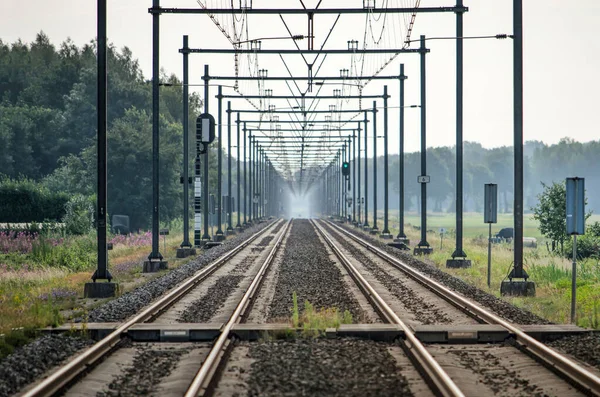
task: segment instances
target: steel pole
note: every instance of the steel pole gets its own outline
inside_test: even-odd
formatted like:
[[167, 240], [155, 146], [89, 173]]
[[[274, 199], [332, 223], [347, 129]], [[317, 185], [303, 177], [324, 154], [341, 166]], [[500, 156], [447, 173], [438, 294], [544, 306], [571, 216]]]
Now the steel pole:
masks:
[[514, 267], [511, 278], [523, 278], [527, 280], [528, 276], [523, 270], [523, 59], [522, 0], [513, 0], [514, 26], [514, 38], [513, 42], [514, 50]]
[[[421, 101], [421, 176], [427, 176], [426, 146], [426, 62], [425, 35], [420, 35], [420, 57]], [[421, 182], [421, 240], [416, 249], [418, 248], [420, 253], [427, 253], [432, 251], [428, 242], [426, 234], [427, 230], [427, 183]]]
[[377, 225], [377, 105], [376, 101], [373, 101], [373, 158], [373, 226], [372, 230], [375, 234], [379, 229]]
[[254, 186], [253, 188], [254, 183], [253, 178], [254, 173], [253, 170], [253, 148], [252, 131], [250, 131], [248, 135], [249, 151], [248, 178], [249, 183], [248, 198], [248, 208], [249, 212], [248, 217], [248, 222], [251, 223], [253, 219], [253, 206]]
[[243, 160], [244, 190], [244, 198], [243, 202], [244, 208], [244, 226], [248, 226], [248, 210], [247, 205], [248, 199], [247, 201], [248, 196], [247, 181], [247, 155], [246, 151], [247, 143], [247, 133], [246, 124], [244, 121], [243, 136], [243, 154], [244, 162]]
[[356, 225], [356, 187], [357, 189], [356, 182], [356, 133], [357, 132], [353, 131], [352, 136], [352, 171], [353, 175], [352, 188], [352, 223]]
[[191, 248], [192, 246], [189, 240], [189, 154], [189, 75], [189, 57], [188, 36], [184, 34], [183, 39], [183, 123], [183, 206], [183, 241], [180, 246], [182, 248]]
[[236, 145], [237, 159], [236, 158], [237, 164], [236, 172], [237, 180], [237, 193], [236, 197], [237, 205], [237, 220], [236, 229], [242, 229], [241, 220], [241, 188], [240, 184], [241, 180], [241, 176], [240, 149], [241, 144], [240, 139], [240, 114], [238, 111], [237, 116], [237, 127], [236, 125], [237, 133]]
[[232, 211], [232, 176], [232, 172], [231, 155], [232, 157], [231, 148], [231, 103], [232, 102], [228, 101], [227, 117], [228, 119], [227, 124], [228, 122], [228, 140], [227, 138], [228, 146], [228, 174], [227, 207], [227, 211], [228, 223], [227, 232], [229, 233], [233, 232]]
[[384, 138], [384, 224], [382, 234], [385, 237], [391, 237], [389, 229], [389, 179], [388, 152], [388, 88], [386, 84], [384, 87], [384, 135], [383, 140]]
[[97, 65], [97, 156], [97, 243], [98, 247], [97, 252], [97, 268], [92, 277], [94, 282], [99, 279], [106, 279], [110, 282], [112, 276], [108, 269], [107, 232], [107, 55], [107, 0], [98, 0], [97, 5], [97, 26], [98, 42]]
[[362, 207], [361, 184], [361, 130], [361, 124], [359, 121], [357, 131], [357, 138], [356, 138], [358, 146], [357, 157], [357, 164], [358, 184], [357, 189], [358, 195], [357, 199], [359, 200], [358, 207], [358, 221], [357, 226], [362, 226], [362, 218], [361, 211]]
[[367, 110], [364, 113], [364, 135], [365, 133], [364, 140], [364, 163], [365, 161], [364, 168], [364, 192], [365, 190], [364, 199], [364, 216], [365, 220], [363, 225], [364, 229], [369, 227], [368, 218], [368, 156], [367, 158], [368, 150], [368, 138], [367, 121], [368, 123], [367, 116]]
[[[456, 248], [451, 258], [466, 258], [466, 254], [463, 249], [463, 37], [463, 11], [457, 11], [456, 14], [456, 101], [456, 200], [455, 204], [456, 208]], [[463, 0], [457, 0], [457, 6], [462, 7]]]
[[[204, 156], [203, 183], [203, 213], [204, 231], [202, 239], [204, 242], [212, 240], [209, 232], [209, 187], [209, 174], [208, 170], [209, 160], [209, 151], [207, 146]], [[204, 112], [209, 113], [209, 65], [204, 65]]]
[[222, 87], [220, 84], [218, 87], [218, 142], [217, 151], [218, 149], [217, 158], [217, 195], [216, 199], [217, 205], [217, 220], [218, 228], [216, 234], [216, 240], [218, 241], [224, 239], [224, 234], [222, 228], [222, 205], [223, 207], [222, 198], [222, 142], [223, 138], [222, 127], [222, 104], [223, 100], [222, 91]]
[[399, 92], [400, 99], [399, 114], [399, 231], [396, 239], [400, 242], [406, 242], [407, 240], [404, 228], [404, 215], [405, 195], [404, 174], [405, 170], [404, 147], [404, 112], [405, 100], [404, 85], [406, 77], [404, 73], [404, 64], [400, 64], [400, 72], [399, 83], [400, 87]]
[[[160, 105], [159, 92], [160, 67], [159, 58], [159, 14], [153, 14], [153, 30], [152, 45], [153, 51], [152, 74], [152, 122], [153, 126], [152, 141], [152, 179], [153, 189], [152, 228], [152, 251], [148, 258], [150, 261], [157, 260], [162, 260], [163, 258], [159, 251], [159, 147], [160, 149], [159, 140], [159, 103]], [[160, 0], [153, 0], [153, 8], [160, 8]]]

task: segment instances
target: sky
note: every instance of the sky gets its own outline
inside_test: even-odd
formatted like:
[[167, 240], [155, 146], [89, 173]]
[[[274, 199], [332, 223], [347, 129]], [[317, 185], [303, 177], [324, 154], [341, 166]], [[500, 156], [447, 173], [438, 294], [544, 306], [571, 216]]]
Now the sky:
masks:
[[[563, 0], [524, 0], [524, 138], [552, 144], [566, 136], [583, 142], [598, 139], [600, 116], [598, 109], [600, 90], [600, 41], [596, 39], [600, 29], [600, 0], [578, 0], [567, 3]], [[512, 40], [465, 40], [464, 77], [464, 139], [480, 143], [487, 148], [513, 145]], [[30, 43], [39, 31], [44, 31], [55, 45], [70, 37], [78, 46], [88, 42], [96, 35], [96, 2], [89, 0], [2, 0], [0, 6], [0, 39], [7, 44], [20, 39]], [[427, 57], [427, 146], [453, 146], [455, 142], [455, 44], [453, 40], [427, 41], [431, 52]], [[151, 0], [108, 0], [108, 39], [118, 48], [126, 46], [132, 50], [146, 78], [150, 78], [152, 17], [147, 13]], [[164, 15], [161, 19], [161, 66], [168, 73], [182, 74], [182, 56], [178, 53], [184, 33], [189, 35], [192, 48], [232, 48], [229, 43], [206, 15]], [[512, 33], [512, 1], [464, 0], [469, 11], [464, 18], [464, 36], [494, 35], [498, 33]], [[452, 13], [418, 14], [412, 37], [455, 37], [455, 17]], [[406, 54], [391, 62], [381, 74], [398, 75], [400, 61], [406, 65], [406, 105], [419, 103], [419, 60], [416, 54]], [[190, 84], [200, 84], [204, 64], [209, 63], [212, 74], [233, 75], [232, 55], [197, 54], [190, 57]], [[365, 89], [364, 94], [382, 94], [384, 84], [389, 85], [390, 105], [389, 132], [391, 153], [398, 153], [398, 80], [372, 82]], [[365, 16], [341, 16], [327, 44], [328, 48], [346, 48], [346, 40], [363, 38]], [[287, 36], [287, 32], [278, 16], [250, 16], [251, 38]], [[420, 143], [420, 118], [418, 109], [406, 109], [406, 151], [418, 151]], [[336, 16], [317, 16], [315, 20], [315, 47], [321, 46]], [[348, 56], [329, 56], [319, 75], [339, 75], [339, 69], [349, 66]], [[279, 57], [266, 55], [259, 59], [261, 67], [268, 68], [270, 76], [287, 74]], [[285, 18], [294, 34], [306, 34], [306, 16]], [[298, 55], [287, 58], [293, 74], [306, 75], [306, 67]], [[161, 7], [197, 7], [195, 0], [161, 0]], [[289, 40], [271, 40], [263, 42], [263, 48], [293, 48]], [[421, 6], [451, 6], [455, 0], [421, 0]], [[285, 83], [273, 83], [274, 95], [289, 94]], [[298, 0], [279, 0], [278, 7], [300, 7]], [[332, 8], [342, 3], [338, 0], [323, 0], [320, 8]], [[274, 1], [254, 0], [254, 8], [273, 6]], [[234, 109], [248, 108], [247, 104], [241, 99], [231, 99]], [[343, 7], [362, 7], [362, 0], [343, 1]], [[357, 109], [357, 103], [339, 103], [347, 109]], [[322, 86], [322, 93], [331, 95], [333, 87]], [[334, 101], [323, 101], [318, 105], [324, 110]], [[390, 39], [393, 44], [402, 43], [399, 34]], [[378, 131], [383, 131], [382, 118], [379, 112]], [[216, 101], [211, 99], [211, 112], [216, 112]], [[365, 100], [362, 107], [370, 107], [371, 100]], [[318, 1], [306, 0], [308, 8]], [[278, 101], [278, 108], [290, 106]], [[228, 86], [223, 93], [234, 94]], [[394, 0], [399, 4], [410, 2], [406, 0]], [[212, 0], [218, 3], [228, 3], [224, 0]], [[306, 40], [298, 43], [304, 47]]]

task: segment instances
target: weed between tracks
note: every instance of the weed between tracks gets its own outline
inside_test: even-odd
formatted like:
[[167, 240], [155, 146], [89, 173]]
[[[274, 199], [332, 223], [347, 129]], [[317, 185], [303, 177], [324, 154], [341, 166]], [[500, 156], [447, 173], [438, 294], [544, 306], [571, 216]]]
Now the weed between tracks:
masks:
[[336, 308], [322, 308], [317, 310], [309, 301], [305, 301], [304, 306], [304, 310], [300, 313], [296, 291], [292, 294], [293, 303], [291, 323], [294, 329], [302, 328], [302, 336], [307, 337], [315, 337], [322, 336], [327, 328], [337, 328], [342, 324], [351, 324], [353, 321], [352, 314], [347, 310], [342, 313]]

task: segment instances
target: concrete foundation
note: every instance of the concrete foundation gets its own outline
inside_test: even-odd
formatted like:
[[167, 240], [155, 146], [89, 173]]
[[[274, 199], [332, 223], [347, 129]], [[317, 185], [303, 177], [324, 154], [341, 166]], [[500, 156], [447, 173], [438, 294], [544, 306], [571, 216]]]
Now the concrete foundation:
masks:
[[159, 271], [168, 269], [168, 263], [167, 261], [159, 260], [151, 260], [153, 261], [148, 260], [143, 263], [143, 273], [154, 273]]
[[385, 240], [389, 240], [393, 239], [393, 236], [391, 234], [387, 233], [381, 233], [379, 237]]
[[214, 241], [210, 241], [205, 244], [204, 244], [203, 248], [206, 250], [213, 248], [222, 244], [221, 242]]
[[189, 248], [185, 247], [187, 248], [178, 248], [176, 252], [176, 257], [179, 258], [185, 258], [196, 254], [197, 253], [195, 248]]
[[97, 299], [115, 297], [118, 289], [118, 284], [111, 282], [87, 282], [84, 287], [84, 298]]
[[531, 281], [508, 281], [506, 280], [501, 282], [501, 296], [528, 296], [532, 297], [536, 295], [535, 283]]
[[446, 267], [449, 268], [470, 268], [471, 266], [471, 260], [461, 258], [457, 258], [455, 259], [448, 259], [446, 263]]
[[387, 244], [388, 246], [401, 250], [409, 251], [410, 249], [411, 248], [407, 245], [403, 243], [395, 242], [395, 241]]
[[237, 234], [235, 233], [237, 232], [233, 229], [229, 229], [231, 230], [228, 230], [225, 232], [227, 237], [228, 236], [229, 236]]
[[410, 246], [410, 240], [406, 237], [396, 237], [394, 240], [395, 243], [403, 243], [408, 246], [409, 244]]
[[213, 239], [214, 241], [219, 242], [224, 241], [226, 238], [227, 237], [223, 234], [218, 234], [213, 237]]
[[374, 228], [369, 230], [369, 234], [373, 235], [377, 235], [379, 233], [379, 229]]
[[414, 248], [414, 255], [429, 255], [434, 252], [432, 247], [424, 246], [418, 246]]

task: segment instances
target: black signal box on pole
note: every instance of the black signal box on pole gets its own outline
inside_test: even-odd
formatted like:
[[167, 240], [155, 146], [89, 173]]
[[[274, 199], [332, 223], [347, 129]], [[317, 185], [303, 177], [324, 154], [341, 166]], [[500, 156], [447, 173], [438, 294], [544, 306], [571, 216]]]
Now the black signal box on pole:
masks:
[[350, 166], [349, 162], [343, 162], [342, 165], [342, 175], [347, 176], [351, 175], [350, 174]]

